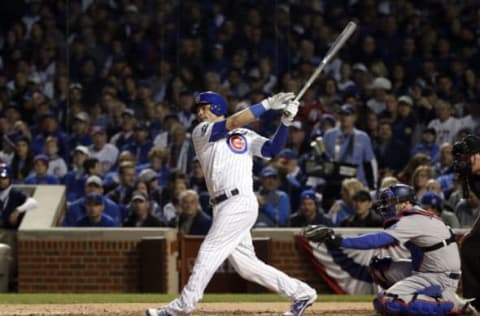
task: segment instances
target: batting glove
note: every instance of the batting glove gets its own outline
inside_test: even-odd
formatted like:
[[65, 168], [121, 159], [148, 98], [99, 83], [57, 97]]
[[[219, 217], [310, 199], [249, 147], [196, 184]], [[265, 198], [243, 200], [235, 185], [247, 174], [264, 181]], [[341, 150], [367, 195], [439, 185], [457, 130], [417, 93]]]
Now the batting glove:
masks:
[[284, 93], [286, 92], [281, 92], [279, 93], [274, 95], [268, 98], [265, 99], [260, 103], [264, 106], [265, 110], [278, 110], [285, 109], [287, 102], [294, 99], [295, 95], [291, 92]]
[[299, 106], [299, 102], [294, 100], [290, 100], [284, 109], [283, 114], [281, 118], [282, 123], [287, 126], [291, 124], [295, 117], [298, 111]]

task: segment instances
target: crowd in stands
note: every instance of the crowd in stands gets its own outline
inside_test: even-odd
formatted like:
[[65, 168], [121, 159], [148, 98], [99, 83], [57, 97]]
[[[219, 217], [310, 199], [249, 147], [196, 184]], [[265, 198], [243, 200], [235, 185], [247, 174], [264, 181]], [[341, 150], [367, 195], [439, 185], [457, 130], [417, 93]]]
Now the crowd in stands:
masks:
[[[278, 91], [298, 92], [325, 54], [330, 45], [349, 20], [357, 21], [358, 29], [339, 54], [325, 69], [322, 75], [305, 93], [299, 113], [291, 127], [286, 148], [271, 162], [256, 160], [254, 170], [259, 207], [258, 227], [302, 226], [313, 223], [337, 226], [380, 227], [383, 221], [371, 208], [379, 188], [398, 182], [412, 185], [422, 206], [438, 214], [453, 227], [469, 227], [480, 212], [480, 199], [472, 194], [464, 200], [459, 182], [452, 170], [452, 144], [467, 134], [480, 134], [480, 3], [476, 1], [419, 1], [409, 0], [319, 1], [136, 0], [82, 1], [26, 0], [13, 3], [1, 25], [0, 45], [0, 131], [2, 138], [0, 159], [11, 166], [15, 184], [66, 184], [68, 205], [63, 226], [163, 226], [178, 227], [188, 233], [205, 234], [211, 223], [209, 197], [199, 164], [195, 157], [190, 134], [196, 123], [192, 109], [196, 92], [208, 90], [220, 93], [227, 99], [231, 113], [255, 103]], [[268, 137], [273, 133], [280, 113], [269, 112], [249, 127]]]

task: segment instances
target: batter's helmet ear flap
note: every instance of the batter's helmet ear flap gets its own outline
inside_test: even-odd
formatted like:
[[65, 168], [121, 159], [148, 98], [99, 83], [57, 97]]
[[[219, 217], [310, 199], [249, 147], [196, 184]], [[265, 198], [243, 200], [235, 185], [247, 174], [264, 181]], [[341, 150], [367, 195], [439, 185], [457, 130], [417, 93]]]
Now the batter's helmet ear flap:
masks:
[[224, 98], [220, 94], [210, 91], [205, 91], [207, 92], [202, 92], [198, 94], [195, 98], [195, 105], [192, 110], [196, 112], [198, 106], [201, 105], [210, 104], [210, 111], [218, 116], [227, 115], [227, 104]]

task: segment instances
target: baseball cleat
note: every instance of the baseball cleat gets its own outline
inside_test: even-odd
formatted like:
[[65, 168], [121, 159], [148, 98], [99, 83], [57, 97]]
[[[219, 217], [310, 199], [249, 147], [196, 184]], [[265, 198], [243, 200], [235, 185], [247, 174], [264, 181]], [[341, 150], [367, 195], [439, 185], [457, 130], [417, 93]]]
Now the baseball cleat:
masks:
[[168, 311], [164, 309], [148, 308], [150, 309], [146, 309], [146, 316], [174, 316], [174, 315], [168, 312]]
[[315, 295], [309, 298], [310, 299], [301, 300], [297, 300], [292, 304], [290, 309], [289, 311], [284, 313], [283, 316], [299, 316], [303, 315], [304, 311], [316, 301], [317, 297], [316, 293]]

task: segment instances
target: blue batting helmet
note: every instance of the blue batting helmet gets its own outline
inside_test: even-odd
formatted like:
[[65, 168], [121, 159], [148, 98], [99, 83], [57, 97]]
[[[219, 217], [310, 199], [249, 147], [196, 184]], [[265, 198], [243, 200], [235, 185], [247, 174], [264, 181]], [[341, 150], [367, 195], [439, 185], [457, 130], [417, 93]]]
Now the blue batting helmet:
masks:
[[4, 163], [0, 163], [0, 178], [7, 178], [11, 179], [12, 177], [12, 171], [9, 165], [8, 165]]
[[211, 112], [218, 116], [227, 115], [227, 104], [224, 98], [220, 94], [210, 91], [205, 91], [207, 92], [202, 92], [197, 95], [195, 99], [195, 106], [192, 110], [196, 111], [198, 105], [210, 104], [210, 108]]
[[413, 187], [403, 184], [396, 184], [381, 190], [377, 201], [375, 204], [375, 208], [382, 214], [385, 219], [387, 219], [396, 215], [396, 209], [395, 205], [401, 203], [409, 201], [413, 204], [416, 204], [415, 191]]

